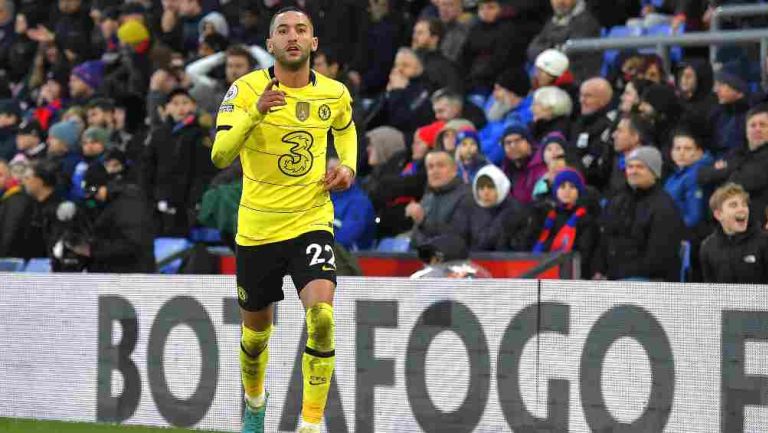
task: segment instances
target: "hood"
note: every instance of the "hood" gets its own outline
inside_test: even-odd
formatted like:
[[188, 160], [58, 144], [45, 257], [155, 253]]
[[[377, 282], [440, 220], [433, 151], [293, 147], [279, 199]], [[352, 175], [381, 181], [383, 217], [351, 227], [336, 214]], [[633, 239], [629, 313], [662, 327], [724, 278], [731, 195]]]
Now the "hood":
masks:
[[582, 13], [586, 10], [586, 4], [585, 0], [577, 0], [576, 3], [570, 12], [565, 15], [559, 16], [553, 14], [552, 18], [552, 22], [557, 25], [561, 26], [565, 26], [569, 24], [572, 19]]
[[698, 100], [707, 97], [712, 93], [713, 85], [713, 72], [710, 62], [700, 59], [691, 59], [691, 60], [681, 64], [678, 69], [678, 80], [684, 69], [690, 66], [695, 71], [697, 82], [696, 88], [692, 97], [693, 100]]
[[217, 12], [210, 12], [201, 19], [198, 25], [198, 34], [202, 35], [205, 23], [211, 23], [216, 31], [218, 33], [227, 38], [229, 34], [229, 26], [225, 18], [221, 13]]
[[491, 178], [496, 188], [498, 193], [496, 202], [493, 206], [497, 206], [503, 202], [509, 194], [511, 186], [511, 182], [503, 171], [495, 165], [489, 164], [479, 170], [473, 180], [472, 189], [474, 199], [477, 204], [480, 205], [479, 199], [477, 193], [477, 179], [481, 176], [485, 175]]
[[382, 126], [373, 129], [367, 132], [366, 136], [368, 140], [368, 146], [372, 147], [377, 156], [380, 164], [382, 164], [389, 160], [392, 156], [398, 152], [406, 150], [404, 134], [395, 128], [388, 126]]

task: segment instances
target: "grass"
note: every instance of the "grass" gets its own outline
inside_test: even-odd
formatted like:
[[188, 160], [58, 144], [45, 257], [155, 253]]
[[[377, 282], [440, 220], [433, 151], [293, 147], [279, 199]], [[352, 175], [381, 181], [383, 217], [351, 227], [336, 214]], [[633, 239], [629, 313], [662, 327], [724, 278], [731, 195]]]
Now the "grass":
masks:
[[122, 425], [110, 424], [82, 423], [55, 421], [49, 421], [9, 418], [0, 418], [0, 432], [5, 433], [188, 433], [192, 432], [199, 433], [215, 433], [198, 430], [192, 430], [176, 428], [166, 428]]

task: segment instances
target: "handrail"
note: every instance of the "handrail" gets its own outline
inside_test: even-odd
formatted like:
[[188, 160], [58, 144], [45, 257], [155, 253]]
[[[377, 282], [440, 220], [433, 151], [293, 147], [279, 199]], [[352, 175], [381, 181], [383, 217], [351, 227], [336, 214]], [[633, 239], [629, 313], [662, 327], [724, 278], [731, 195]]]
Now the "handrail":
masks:
[[541, 262], [532, 268], [523, 273], [519, 278], [536, 278], [542, 273], [556, 266], [560, 266], [560, 278], [567, 279], [577, 279], [581, 278], [580, 271], [580, 255], [576, 252], [564, 253], [560, 252], [552, 255]]
[[[580, 52], [597, 51], [612, 49], [656, 47], [664, 62], [665, 69], [670, 72], [669, 56], [666, 47], [675, 45], [684, 46], [701, 46], [730, 43], [749, 42], [760, 42], [760, 55], [761, 65], [764, 65], [768, 52], [768, 29], [751, 29], [749, 30], [721, 31], [713, 33], [707, 32], [695, 32], [670, 36], [644, 36], [609, 38], [597, 38], [571, 39], [567, 41], [563, 47], [563, 51], [568, 54]], [[764, 84], [766, 81], [766, 73], [765, 68], [761, 67], [761, 74]]]
[[[719, 6], [713, 11], [710, 26], [710, 32], [716, 32], [720, 30], [721, 21], [723, 18], [744, 17], [768, 14], [768, 4], [744, 4], [742, 5], [733, 5]], [[717, 52], [718, 48], [715, 44], [710, 47], [710, 63], [715, 64], [717, 61]]]

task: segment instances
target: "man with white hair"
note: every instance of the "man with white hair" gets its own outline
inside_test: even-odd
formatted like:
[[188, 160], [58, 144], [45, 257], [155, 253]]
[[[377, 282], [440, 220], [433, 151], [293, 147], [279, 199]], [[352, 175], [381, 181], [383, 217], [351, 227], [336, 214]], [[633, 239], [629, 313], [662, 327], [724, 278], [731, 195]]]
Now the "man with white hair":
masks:
[[[529, 60], [533, 62], [540, 53], [549, 48], [561, 48], [568, 39], [600, 37], [601, 26], [587, 9], [585, 0], [550, 0], [554, 15], [546, 23], [539, 34], [529, 44], [527, 52]], [[590, 76], [599, 69], [602, 59], [601, 53], [590, 55], [581, 55], [572, 62], [571, 69], [578, 82]]]
[[593, 77], [582, 83], [579, 94], [580, 108], [580, 114], [572, 126], [571, 135], [571, 143], [585, 169], [584, 173], [589, 184], [600, 188], [605, 179], [601, 174], [605, 172], [604, 168], [610, 164], [611, 130], [617, 118], [617, 111], [611, 107], [613, 92], [611, 85], [607, 80], [601, 77]]
[[551, 86], [547, 86], [536, 90], [533, 95], [532, 114], [533, 112], [533, 125], [532, 132], [536, 141], [540, 142], [543, 137], [552, 132], [558, 131], [567, 137], [570, 131], [570, 117], [573, 110], [573, 103], [568, 93], [557, 87]]

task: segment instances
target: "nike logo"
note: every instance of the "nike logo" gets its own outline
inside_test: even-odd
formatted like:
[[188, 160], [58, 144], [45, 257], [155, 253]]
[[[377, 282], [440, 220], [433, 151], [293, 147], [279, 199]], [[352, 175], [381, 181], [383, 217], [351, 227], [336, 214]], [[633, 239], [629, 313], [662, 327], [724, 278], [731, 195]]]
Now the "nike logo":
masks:
[[283, 108], [272, 107], [271, 109], [270, 107], [269, 113], [271, 113], [279, 111], [285, 109]]
[[321, 269], [323, 270], [321, 271], [335, 271], [335, 267], [326, 265], [323, 265]]

